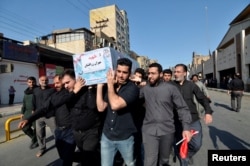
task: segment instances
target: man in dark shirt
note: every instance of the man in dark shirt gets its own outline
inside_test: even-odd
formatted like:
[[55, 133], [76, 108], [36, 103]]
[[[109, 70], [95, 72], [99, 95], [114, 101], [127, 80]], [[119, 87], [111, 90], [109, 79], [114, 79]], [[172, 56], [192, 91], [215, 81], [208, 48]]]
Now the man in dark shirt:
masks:
[[[142, 128], [143, 122], [145, 115], [145, 111], [144, 103], [140, 102], [137, 102], [137, 104], [136, 111], [133, 111], [132, 113], [135, 125], [137, 129], [137, 131], [134, 135], [134, 154], [136, 161], [136, 166], [143, 166], [144, 160], [144, 150], [142, 140]], [[136, 68], [134, 72], [134, 75], [130, 77], [130, 80], [136, 84], [139, 88], [141, 88], [146, 85], [145, 74], [146, 76], [144, 69], [140, 68]], [[139, 80], [136, 80], [137, 79]]]
[[[100, 139], [100, 135], [99, 135], [101, 124], [100, 118], [100, 114], [97, 109], [96, 102], [96, 91], [94, 87], [90, 86], [84, 86], [71, 100], [68, 104], [71, 113], [72, 119], [72, 127], [75, 141], [77, 146], [80, 151], [80, 156], [79, 157], [81, 161], [81, 165], [91, 166], [95, 166], [99, 165], [98, 151], [98, 147]], [[69, 69], [64, 71], [62, 81], [66, 89], [70, 92], [74, 90], [74, 86], [76, 81], [74, 70]]]
[[[199, 88], [197, 85], [190, 81], [186, 80], [187, 74], [187, 66], [183, 64], [176, 64], [174, 74], [175, 80], [174, 82], [176, 86], [177, 86], [181, 93], [185, 101], [189, 108], [192, 118], [192, 122], [190, 126], [191, 130], [199, 131], [197, 132], [199, 133], [192, 137], [192, 138], [188, 145], [188, 156], [186, 159], [182, 159], [181, 161], [182, 166], [186, 166], [189, 162], [190, 164], [193, 162], [192, 157], [197, 153], [200, 148], [202, 144], [202, 127], [200, 121], [199, 114], [197, 110], [196, 106], [193, 100], [195, 95], [196, 98], [199, 103], [203, 106], [205, 110], [205, 114], [204, 119], [205, 123], [208, 124], [212, 122], [212, 112], [213, 112], [209, 104], [209, 100]], [[177, 140], [181, 140], [181, 134], [177, 134]], [[177, 127], [177, 128], [181, 128], [181, 126], [176, 123]], [[181, 132], [181, 129], [176, 130]]]
[[[240, 75], [239, 73], [235, 73], [234, 75], [234, 79], [229, 83], [229, 89], [228, 93], [231, 93], [231, 104], [232, 110], [237, 111], [235, 112], [240, 112], [241, 106], [241, 100], [243, 95], [244, 89], [244, 82], [240, 79]], [[235, 100], [236, 98], [237, 108], [235, 105]]]
[[[37, 152], [36, 156], [39, 157], [43, 155], [46, 151], [46, 131], [45, 129], [46, 125], [49, 126], [50, 129], [53, 135], [56, 127], [55, 121], [55, 117], [52, 115], [53, 113], [50, 114], [47, 114], [46, 117], [42, 117], [37, 120], [36, 121], [36, 133], [39, 146], [40, 150]], [[33, 101], [32, 99], [33, 106], [33, 110], [35, 111], [40, 108], [42, 108], [44, 103], [49, 97], [51, 95], [55, 92], [55, 89], [49, 87], [48, 84], [48, 79], [46, 76], [42, 76], [39, 78], [39, 82], [40, 86], [35, 88], [33, 92]]]
[[73, 158], [74, 151], [76, 146], [72, 131], [71, 125], [72, 121], [69, 110], [66, 103], [70, 101], [70, 100], [74, 95], [74, 94], [78, 92], [84, 84], [83, 80], [78, 80], [78, 84], [77, 82], [74, 87], [74, 91], [70, 93], [63, 87], [62, 80], [61, 76], [57, 75], [54, 78], [54, 84], [56, 91], [56, 92], [51, 95], [48, 100], [44, 103], [43, 107], [35, 111], [35, 113], [30, 116], [25, 118], [25, 120], [21, 121], [19, 124], [19, 128], [23, 128], [27, 126], [37, 119], [49, 113], [55, 115], [56, 124], [55, 135], [55, 141], [59, 156], [63, 161], [63, 166], [72, 166]]
[[125, 162], [127, 166], [135, 166], [133, 153], [134, 145], [134, 138], [133, 133], [137, 132], [132, 116], [131, 111], [136, 111], [136, 102], [139, 96], [139, 89], [134, 83], [129, 80], [129, 77], [131, 73], [132, 63], [129, 59], [125, 58], [120, 58], [117, 62], [116, 72], [110, 70], [107, 74], [107, 93], [103, 100], [103, 84], [97, 84], [97, 103], [98, 111], [102, 112], [106, 110], [107, 112], [106, 118], [104, 124], [101, 140], [101, 166], [112, 166], [116, 152], [119, 151]]
[[187, 105], [184, 100], [177, 88], [171, 83], [165, 82], [161, 79], [162, 75], [162, 66], [157, 63], [153, 63], [149, 66], [148, 75], [148, 84], [143, 87], [140, 91], [140, 97], [145, 99], [146, 114], [143, 123], [142, 131], [143, 137], [143, 141], [145, 152], [144, 162], [144, 166], [156, 166], [158, 161], [160, 166], [169, 165], [169, 157], [173, 143], [174, 139], [175, 128], [174, 123], [174, 111], [177, 111], [178, 114], [183, 126], [182, 136], [189, 141], [191, 137], [189, 126], [191, 122], [191, 117], [190, 112]]

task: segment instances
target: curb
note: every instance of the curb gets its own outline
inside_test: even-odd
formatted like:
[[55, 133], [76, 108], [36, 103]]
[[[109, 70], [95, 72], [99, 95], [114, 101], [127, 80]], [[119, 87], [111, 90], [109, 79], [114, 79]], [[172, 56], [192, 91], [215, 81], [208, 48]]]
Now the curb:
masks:
[[0, 107], [0, 118], [12, 115], [21, 114], [21, 110], [22, 104], [18, 103], [13, 106], [3, 105]]
[[0, 118], [1, 118], [12, 115], [21, 114], [21, 112], [19, 111], [14, 111], [16, 112], [9, 111], [11, 112], [6, 112], [0, 113]]
[[[227, 93], [228, 90], [222, 89], [213, 88], [207, 87], [208, 90], [211, 90], [221, 92]], [[243, 95], [246, 96], [250, 96], [250, 93], [248, 92], [243, 92]]]

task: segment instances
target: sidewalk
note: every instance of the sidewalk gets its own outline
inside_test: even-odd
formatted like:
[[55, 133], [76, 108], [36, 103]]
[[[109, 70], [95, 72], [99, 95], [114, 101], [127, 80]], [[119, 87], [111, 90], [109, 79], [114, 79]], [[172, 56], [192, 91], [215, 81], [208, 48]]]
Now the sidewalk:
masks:
[[3, 117], [11, 115], [20, 114], [21, 112], [22, 103], [16, 103], [12, 105], [5, 104], [7, 105], [0, 105], [0, 118]]

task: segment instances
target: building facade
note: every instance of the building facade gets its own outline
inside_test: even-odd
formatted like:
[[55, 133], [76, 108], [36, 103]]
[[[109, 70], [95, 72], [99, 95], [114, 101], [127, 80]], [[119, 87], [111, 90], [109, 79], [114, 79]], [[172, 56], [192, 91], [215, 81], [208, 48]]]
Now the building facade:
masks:
[[32, 76], [38, 79], [42, 75], [46, 75], [49, 79], [49, 83], [52, 87], [53, 81], [53, 77], [57, 74], [61, 73], [65, 68], [73, 68], [72, 54], [47, 46], [38, 43], [34, 43], [29, 41], [22, 42], [1, 36], [0, 41], [0, 100], [0, 104], [8, 104], [8, 92], [9, 86], [13, 86], [16, 89], [14, 103], [18, 103], [22, 102], [24, 91], [27, 87], [26, 81], [28, 77]]
[[198, 74], [198, 75], [200, 79], [204, 79], [206, 76], [202, 74], [205, 73], [204, 68], [204, 62], [205, 62], [211, 59], [212, 56], [208, 55], [204, 55], [198, 54], [194, 52], [193, 51], [192, 63], [190, 64], [189, 69], [190, 75], [194, 74]]
[[137, 57], [137, 61], [139, 64], [140, 68], [145, 69], [143, 70], [147, 71], [150, 64], [150, 59], [146, 56], [139, 56]]
[[249, 5], [229, 24], [230, 26], [217, 48], [212, 54], [210, 58], [206, 61], [196, 67], [192, 66], [190, 70], [193, 73], [197, 73], [201, 72], [206, 77], [213, 78], [217, 80], [217, 87], [221, 86], [225, 78], [233, 77], [234, 73], [240, 73], [241, 77], [245, 84], [245, 90], [250, 92], [250, 5]]
[[85, 28], [81, 28], [77, 29], [66, 28], [66, 29], [55, 30], [50, 34], [43, 36], [37, 40], [41, 44], [42, 44], [58, 49], [71, 53], [76, 54], [82, 53], [93, 49], [93, 45], [94, 33], [93, 33], [89, 30]]
[[95, 9], [90, 10], [90, 24], [91, 30], [93, 33], [102, 32], [104, 33], [111, 38], [114, 38], [116, 47], [117, 50], [128, 55], [130, 50], [130, 45], [129, 26], [129, 22], [127, 16], [127, 14], [125, 10], [121, 10], [115, 5], [110, 5], [112, 6], [107, 6]]

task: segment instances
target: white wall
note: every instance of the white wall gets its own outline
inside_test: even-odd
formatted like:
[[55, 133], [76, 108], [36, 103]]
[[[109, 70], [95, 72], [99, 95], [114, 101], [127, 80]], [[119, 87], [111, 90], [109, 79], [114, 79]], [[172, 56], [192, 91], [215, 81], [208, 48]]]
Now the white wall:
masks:
[[231, 45], [226, 48], [222, 50], [218, 50], [217, 61], [217, 70], [219, 71], [235, 67], [236, 66], [236, 62], [235, 45], [233, 44]]
[[204, 75], [209, 74], [214, 72], [213, 69], [213, 65], [214, 67], [213, 62], [213, 57], [211, 57], [211, 58], [204, 62], [204, 72], [203, 70], [204, 74]]
[[248, 36], [245, 36], [245, 64], [250, 64], [250, 35], [246, 35]]
[[13, 72], [9, 73], [1, 73], [0, 76], [0, 94], [1, 104], [8, 104], [9, 96], [8, 90], [11, 85], [14, 86], [14, 87], [16, 91], [15, 96], [14, 103], [18, 103], [22, 102], [24, 93], [24, 91], [27, 87], [26, 81], [29, 76], [33, 76], [38, 80], [39, 75], [38, 68], [35, 64], [8, 60], [2, 60], [0, 63], [0, 64], [11, 63], [14, 65], [14, 69]]

